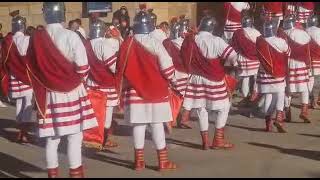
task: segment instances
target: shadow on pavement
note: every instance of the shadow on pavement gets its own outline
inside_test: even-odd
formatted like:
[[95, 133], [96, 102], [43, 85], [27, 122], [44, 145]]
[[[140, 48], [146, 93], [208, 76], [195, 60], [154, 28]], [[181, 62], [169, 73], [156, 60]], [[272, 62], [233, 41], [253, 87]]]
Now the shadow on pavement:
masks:
[[261, 132], [265, 132], [265, 129], [263, 128], [255, 128], [242, 126], [236, 125], [227, 124], [227, 126], [236, 128], [245, 129], [250, 131]]
[[31, 164], [25, 162], [9, 155], [4, 153], [0, 152], [0, 157], [1, 161], [0, 166], [0, 178], [9, 177], [25, 178], [32, 178], [28, 176], [23, 174], [22, 172], [41, 172], [45, 171]]
[[320, 135], [307, 134], [302, 133], [297, 135], [301, 135], [304, 136], [315, 137], [320, 138]]
[[[95, 160], [105, 162], [114, 165], [134, 170], [134, 162], [128, 160], [124, 160], [112, 157], [110, 157], [103, 155], [97, 153], [93, 151], [87, 151], [85, 155], [85, 157]], [[158, 168], [154, 166], [150, 166], [146, 165], [146, 168], [152, 170], [156, 171], [157, 169]]]
[[196, 149], [201, 150], [202, 146], [200, 144], [196, 144], [188, 142], [181, 141], [169, 138], [166, 138], [166, 142], [169, 144], [173, 144], [186, 147], [191, 148], [192, 148]]
[[309, 159], [319, 161], [320, 159], [320, 151], [305, 150], [293, 149], [282, 148], [282, 147], [271, 145], [259, 143], [252, 143], [250, 142], [247, 144], [252, 145], [266, 148], [275, 149], [282, 153], [292, 155]]

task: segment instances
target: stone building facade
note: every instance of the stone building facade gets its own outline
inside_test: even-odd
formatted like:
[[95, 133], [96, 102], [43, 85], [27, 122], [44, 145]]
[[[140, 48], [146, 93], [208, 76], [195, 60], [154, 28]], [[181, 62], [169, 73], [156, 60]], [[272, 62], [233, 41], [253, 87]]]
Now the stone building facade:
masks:
[[[42, 13], [42, 2], [0, 2], [0, 22], [3, 26], [2, 33], [5, 34], [11, 31], [11, 18], [8, 13], [15, 10], [20, 10], [20, 14], [27, 18], [27, 25], [37, 26], [41, 24], [45, 25]], [[184, 14], [191, 19], [191, 25], [194, 25], [196, 22], [196, 18], [197, 2], [146, 2], [147, 8], [153, 8], [155, 13], [158, 17], [158, 23], [163, 21], [167, 21], [175, 16], [181, 16], [179, 15]], [[112, 2], [112, 6], [113, 12], [108, 14], [108, 16], [101, 19], [107, 22], [111, 22], [112, 13], [118, 9], [123, 5], [127, 7], [129, 11], [129, 15], [131, 19], [131, 23], [136, 12], [139, 8], [139, 2]], [[66, 22], [70, 21], [69, 20], [82, 17], [82, 2], [65, 2], [66, 8]], [[88, 18], [81, 18], [84, 27], [87, 32], [88, 30]]]

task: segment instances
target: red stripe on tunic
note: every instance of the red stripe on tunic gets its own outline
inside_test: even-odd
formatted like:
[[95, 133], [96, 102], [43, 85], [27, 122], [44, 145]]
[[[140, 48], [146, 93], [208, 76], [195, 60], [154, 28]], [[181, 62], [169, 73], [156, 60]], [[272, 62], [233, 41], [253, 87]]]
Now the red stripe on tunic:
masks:
[[289, 81], [289, 84], [296, 84], [308, 82], [310, 81], [307, 79], [303, 80], [291, 81]]
[[214, 101], [221, 100], [228, 98], [228, 95], [226, 95], [222, 97], [213, 98], [206, 95], [200, 96], [187, 95], [184, 97], [194, 99], [200, 99], [205, 98], [206, 100], [210, 100]]
[[81, 107], [80, 109], [73, 111], [66, 112], [46, 114], [46, 118], [61, 118], [65, 117], [72, 116], [79, 114], [84, 111], [86, 111], [92, 109], [92, 106], [90, 105], [86, 105], [88, 106]]
[[80, 97], [79, 100], [69, 102], [61, 103], [50, 104], [49, 103], [48, 108], [52, 109], [55, 108], [70, 107], [80, 104], [82, 101], [86, 101], [89, 100], [88, 97]]
[[95, 113], [84, 116], [80, 119], [64, 122], [57, 122], [51, 123], [39, 124], [38, 127], [42, 129], [44, 129], [56, 127], [56, 128], [59, 127], [63, 127], [75, 125], [79, 124], [84, 121], [93, 119], [94, 117], [95, 119], [95, 114], [93, 114]]

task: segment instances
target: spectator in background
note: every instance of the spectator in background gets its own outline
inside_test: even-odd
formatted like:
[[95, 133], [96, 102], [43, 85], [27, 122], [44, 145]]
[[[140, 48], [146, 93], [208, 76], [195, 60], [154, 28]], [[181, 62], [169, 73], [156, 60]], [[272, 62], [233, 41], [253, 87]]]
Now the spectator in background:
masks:
[[31, 26], [28, 26], [26, 30], [26, 34], [27, 36], [31, 36], [35, 30], [35, 27]]
[[86, 39], [85, 38], [79, 30], [79, 26], [80, 27], [78, 22], [75, 20], [70, 20], [68, 24], [68, 29], [72, 31], [73, 31], [78, 34], [81, 39], [82, 40]]
[[[2, 31], [2, 25], [0, 22], [0, 50], [1, 48], [1, 44], [4, 38], [1, 29]], [[0, 108], [7, 107], [0, 99]], [[1, 52], [0, 54], [0, 59], [1, 57]]]
[[78, 18], [74, 20], [78, 25], [78, 27], [77, 31], [81, 33], [81, 34], [86, 40], [87, 35], [86, 37], [86, 33], [82, 26], [82, 23], [80, 18]]
[[120, 9], [113, 13], [113, 24], [120, 30], [122, 38], [124, 38], [124, 39], [129, 35], [130, 31], [130, 19], [127, 8], [125, 6], [121, 6]]
[[2, 28], [2, 24], [0, 22], [0, 39], [2, 40], [3, 39]]

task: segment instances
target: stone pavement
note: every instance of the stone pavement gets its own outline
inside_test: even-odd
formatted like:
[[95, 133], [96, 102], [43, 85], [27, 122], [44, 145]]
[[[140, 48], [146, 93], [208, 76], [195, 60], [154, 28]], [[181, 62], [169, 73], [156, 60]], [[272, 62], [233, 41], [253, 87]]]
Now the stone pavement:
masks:
[[[204, 151], [200, 150], [201, 141], [200, 137], [198, 124], [196, 121], [192, 122], [194, 128], [192, 130], [174, 129], [173, 133], [167, 137], [167, 141], [169, 148], [169, 157], [180, 166], [178, 170], [160, 173], [155, 170], [157, 163], [157, 156], [149, 134], [145, 147], [145, 157], [148, 168], [140, 172], [136, 172], [131, 169], [133, 161], [133, 153], [131, 133], [131, 127], [119, 117], [117, 120], [120, 126], [116, 133], [115, 139], [119, 142], [120, 147], [112, 149], [106, 152], [95, 152], [85, 148], [83, 152], [86, 177], [190, 177], [320, 177], [320, 129], [319, 125], [320, 115], [320, 109], [312, 111], [311, 115], [312, 119], [312, 124], [304, 124], [298, 119], [299, 109], [293, 108], [293, 122], [286, 124], [289, 132], [287, 134], [271, 133], [264, 132], [264, 121], [260, 118], [248, 118], [238, 113], [249, 109], [238, 109], [233, 107], [229, 118], [226, 136], [230, 141], [236, 145], [235, 149], [230, 151], [212, 150]], [[11, 106], [8, 108], [0, 108], [0, 177], [30, 177], [35, 178], [46, 177], [44, 143], [41, 139], [37, 144], [31, 145], [21, 145], [10, 141], [15, 135], [15, 122], [14, 120], [15, 108]], [[68, 170], [65, 143], [62, 143], [60, 149], [60, 177], [68, 177]], [[213, 136], [213, 125], [211, 122], [209, 135], [211, 140]]]

